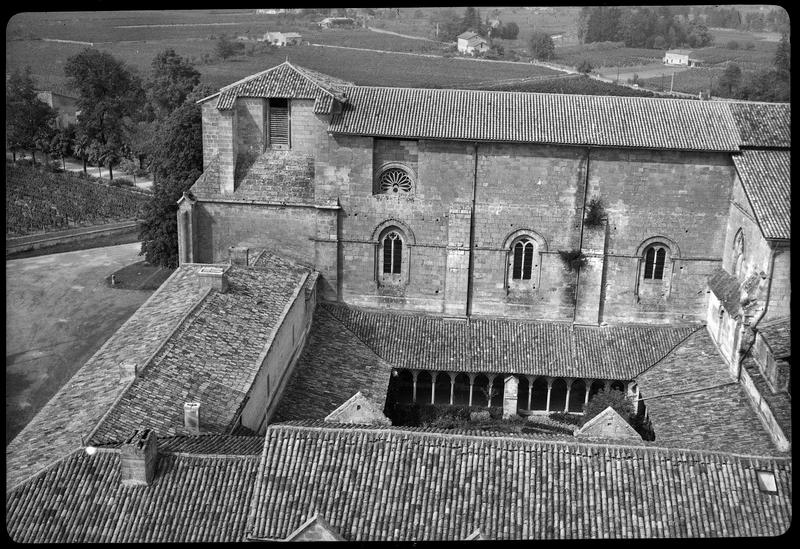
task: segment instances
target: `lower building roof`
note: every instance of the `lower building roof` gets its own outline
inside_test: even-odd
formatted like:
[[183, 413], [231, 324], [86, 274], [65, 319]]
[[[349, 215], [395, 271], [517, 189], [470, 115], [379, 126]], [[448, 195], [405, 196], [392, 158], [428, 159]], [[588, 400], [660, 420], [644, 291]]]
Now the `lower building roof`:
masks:
[[505, 373], [618, 380], [631, 380], [657, 361], [699, 327], [695, 325], [661, 327], [649, 326], [607, 326], [603, 327], [573, 326], [567, 323], [478, 318], [460, 322], [430, 315], [385, 313], [363, 310], [340, 304], [323, 303], [322, 307], [385, 361], [398, 368], [481, 373]]
[[764, 322], [758, 325], [758, 330], [764, 338], [770, 347], [775, 358], [789, 357], [791, 354], [791, 322], [789, 317], [772, 320], [768, 322]]
[[695, 333], [657, 364], [637, 377], [637, 383], [655, 433], [655, 443], [664, 446], [731, 452], [781, 455], [754, 409], [745, 391], [729, 372], [729, 368], [717, 349], [706, 328]]
[[213, 436], [176, 438], [159, 440], [159, 456], [156, 475], [150, 486], [123, 487], [120, 477], [120, 449], [98, 448], [92, 456], [79, 448], [43, 472], [24, 483], [6, 496], [6, 531], [16, 543], [201, 542], [224, 542], [243, 541], [248, 507], [257, 477], [264, 437], [240, 437]]
[[154, 429], [162, 435], [184, 434], [184, 402], [200, 402], [200, 431], [227, 435], [235, 426], [239, 414], [261, 365], [261, 361], [286, 308], [300, 291], [309, 273], [308, 269], [270, 254], [267, 268], [251, 268], [231, 266], [227, 269], [228, 288], [225, 294], [212, 290], [186, 318], [181, 325], [108, 413], [92, 435], [91, 442], [97, 444], [121, 440], [136, 429]]
[[[784, 533], [791, 523], [791, 460], [765, 457], [741, 457], [728, 454], [543, 441], [416, 432], [391, 429], [308, 427], [277, 424], [267, 429], [263, 463], [247, 527], [249, 539], [284, 539], [315, 514], [322, 517], [348, 541], [461, 540], [478, 530], [489, 539], [541, 539], [772, 536]], [[778, 493], [760, 491], [756, 471], [765, 471], [774, 476]]]

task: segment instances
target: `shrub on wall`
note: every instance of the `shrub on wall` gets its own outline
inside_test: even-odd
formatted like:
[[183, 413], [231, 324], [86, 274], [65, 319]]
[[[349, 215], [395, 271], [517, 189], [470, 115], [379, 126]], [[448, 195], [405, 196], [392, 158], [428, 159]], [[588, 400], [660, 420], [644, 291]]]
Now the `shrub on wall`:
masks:
[[587, 260], [583, 253], [579, 250], [568, 250], [570, 251], [559, 250], [558, 252], [565, 267], [570, 272], [575, 272], [577, 271], [586, 264]]
[[605, 213], [601, 198], [593, 198], [587, 203], [585, 222], [585, 226], [592, 228], [601, 226]]

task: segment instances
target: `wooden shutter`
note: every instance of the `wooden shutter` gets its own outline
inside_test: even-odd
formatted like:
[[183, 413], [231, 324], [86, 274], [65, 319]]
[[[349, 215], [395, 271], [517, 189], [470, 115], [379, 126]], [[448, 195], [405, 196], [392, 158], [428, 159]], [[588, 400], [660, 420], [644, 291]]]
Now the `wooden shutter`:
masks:
[[270, 105], [269, 128], [269, 142], [271, 146], [281, 146], [278, 148], [288, 148], [289, 144], [289, 118], [288, 105], [284, 106], [276, 106]]

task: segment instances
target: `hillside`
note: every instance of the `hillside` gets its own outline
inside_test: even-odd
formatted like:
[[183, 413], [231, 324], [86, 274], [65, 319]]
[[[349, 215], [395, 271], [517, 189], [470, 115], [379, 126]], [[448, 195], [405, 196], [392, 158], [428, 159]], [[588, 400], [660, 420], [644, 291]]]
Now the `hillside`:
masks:
[[68, 174], [51, 173], [28, 166], [6, 163], [6, 236], [11, 237], [78, 226], [86, 226], [133, 219], [137, 219], [150, 195], [97, 183]]

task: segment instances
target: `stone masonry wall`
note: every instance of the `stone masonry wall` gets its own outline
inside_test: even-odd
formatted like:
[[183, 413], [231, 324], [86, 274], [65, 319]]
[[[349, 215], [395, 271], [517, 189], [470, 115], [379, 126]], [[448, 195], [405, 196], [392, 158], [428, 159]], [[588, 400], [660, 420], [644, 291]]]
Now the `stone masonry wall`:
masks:
[[[729, 155], [721, 153], [701, 153], [610, 149], [592, 151], [587, 199], [600, 196], [604, 204], [609, 226], [603, 319], [609, 322], [641, 321], [650, 322], [665, 322], [704, 319], [706, 299], [703, 292], [708, 274], [721, 263], [734, 170]], [[671, 249], [671, 260], [665, 266], [665, 276], [671, 276], [668, 298], [662, 303], [637, 302], [635, 291], [641, 258], [635, 254], [643, 241], [652, 237], [664, 237], [681, 251]]]
[[252, 156], [260, 155], [265, 150], [265, 129], [264, 127], [267, 107], [267, 101], [262, 98], [238, 98], [235, 103], [235, 108], [237, 119], [237, 125], [238, 129], [237, 136], [239, 154], [248, 154]]
[[207, 101], [202, 104], [202, 130], [203, 152], [203, 170], [207, 168], [212, 159], [216, 157], [219, 151], [220, 114], [216, 107], [216, 98]]
[[204, 263], [227, 261], [229, 247], [234, 246], [267, 249], [305, 265], [313, 265], [315, 258], [315, 249], [314, 245], [316, 210], [312, 208], [284, 207], [278, 206], [204, 202], [196, 204], [195, 211], [198, 250], [196, 261]]

